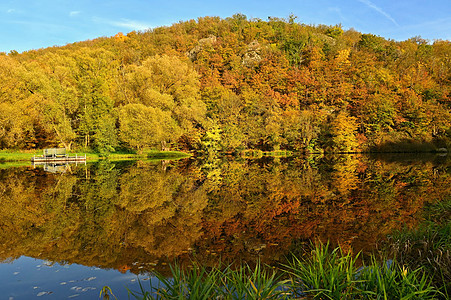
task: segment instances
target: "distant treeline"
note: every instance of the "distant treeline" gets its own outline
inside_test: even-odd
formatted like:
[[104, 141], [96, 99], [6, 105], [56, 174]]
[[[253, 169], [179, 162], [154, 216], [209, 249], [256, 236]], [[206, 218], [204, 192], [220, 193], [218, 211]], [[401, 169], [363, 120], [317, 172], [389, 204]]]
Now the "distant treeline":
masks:
[[25, 149], [55, 146], [104, 152], [127, 149], [141, 151], [149, 148], [195, 150], [211, 153], [218, 151], [235, 152], [245, 149], [305, 151], [331, 151], [350, 152], [383, 149], [388, 145], [404, 145], [426, 143], [437, 148], [450, 146], [451, 132], [451, 41], [429, 42], [418, 37], [398, 42], [370, 34], [362, 34], [352, 29], [344, 30], [339, 26], [304, 25], [291, 16], [287, 19], [271, 18], [265, 21], [238, 14], [230, 18], [206, 17], [139, 32], [133, 32], [68, 45], [18, 53], [0, 54], [0, 149]]

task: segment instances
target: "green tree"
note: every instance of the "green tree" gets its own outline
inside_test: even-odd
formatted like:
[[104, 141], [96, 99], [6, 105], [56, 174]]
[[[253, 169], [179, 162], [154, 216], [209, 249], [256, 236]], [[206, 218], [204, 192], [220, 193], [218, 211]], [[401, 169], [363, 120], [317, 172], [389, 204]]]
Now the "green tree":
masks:
[[112, 52], [102, 49], [82, 48], [74, 53], [74, 58], [77, 65], [77, 73], [75, 77], [77, 84], [77, 90], [79, 102], [78, 117], [79, 121], [79, 125], [77, 129], [79, 138], [82, 138], [83, 144], [85, 148], [91, 147], [99, 151], [104, 152], [114, 151], [114, 149], [117, 145], [117, 136], [115, 124], [117, 119], [114, 112], [114, 100], [110, 97], [108, 88], [117, 67], [117, 63]]
[[181, 131], [176, 122], [171, 116], [170, 111], [164, 111], [159, 108], [152, 107], [141, 104], [128, 104], [119, 108], [119, 134], [120, 140], [128, 146], [141, 152], [145, 149], [151, 148], [166, 142], [175, 142], [180, 136]]
[[[163, 130], [169, 130], [171, 131], [157, 136], [161, 144], [163, 149], [167, 148], [166, 143], [167, 139], [173, 142], [184, 136], [199, 142], [202, 134], [199, 130], [205, 121], [206, 107], [204, 103], [200, 100], [199, 85], [199, 80], [196, 72], [187, 62], [175, 57], [165, 55], [161, 56], [156, 55], [147, 59], [139, 66], [130, 66], [127, 71], [125, 78], [127, 86], [127, 97], [122, 101], [125, 103], [137, 103], [152, 108], [157, 115], [152, 118], [157, 121], [156, 117], [165, 116], [161, 121], [165, 124], [159, 127]], [[124, 119], [120, 122], [124, 125]], [[148, 146], [150, 143], [144, 143]]]
[[77, 122], [77, 115], [79, 107], [79, 101], [77, 94], [75, 76], [77, 69], [76, 61], [71, 57], [71, 52], [66, 50], [61, 50], [48, 53], [38, 58], [39, 66], [43, 66], [38, 70], [41, 74], [41, 83], [42, 87], [40, 91], [44, 99], [37, 105], [40, 113], [40, 122], [46, 133], [45, 137], [48, 143], [54, 143], [67, 149], [71, 149], [77, 137], [75, 129]]
[[361, 103], [362, 107], [362, 116], [364, 120], [366, 133], [370, 136], [376, 136], [383, 132], [387, 132], [393, 130], [394, 122], [396, 115], [395, 103], [392, 98], [391, 100], [388, 95], [382, 94], [376, 94], [369, 97], [366, 103]]

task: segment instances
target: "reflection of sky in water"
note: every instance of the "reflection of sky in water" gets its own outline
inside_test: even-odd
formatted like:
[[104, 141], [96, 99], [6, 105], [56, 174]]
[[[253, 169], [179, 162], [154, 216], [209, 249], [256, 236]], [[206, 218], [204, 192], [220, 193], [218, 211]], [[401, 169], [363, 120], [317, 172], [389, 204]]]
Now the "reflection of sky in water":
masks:
[[[97, 268], [81, 266], [76, 264], [68, 265], [52, 264], [46, 261], [26, 257], [22, 257], [10, 263], [6, 263], [0, 264], [0, 298], [9, 300], [18, 299], [27, 299], [39, 297], [39, 299], [61, 299], [65, 298], [74, 299], [99, 299], [99, 295], [103, 286], [108, 285], [112, 290], [118, 299], [128, 299], [126, 286], [133, 291], [139, 291], [138, 276], [129, 272], [123, 274], [115, 270], [104, 270]], [[144, 287], [149, 287], [147, 276], [139, 276], [142, 282]]]

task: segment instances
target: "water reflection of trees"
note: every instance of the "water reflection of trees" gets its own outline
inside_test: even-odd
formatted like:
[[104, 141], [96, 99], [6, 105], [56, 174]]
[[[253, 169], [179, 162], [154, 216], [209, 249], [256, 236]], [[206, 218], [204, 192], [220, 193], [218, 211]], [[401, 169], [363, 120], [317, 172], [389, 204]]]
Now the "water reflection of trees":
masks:
[[276, 260], [293, 250], [293, 246], [313, 238], [331, 241], [353, 249], [369, 249], [388, 233], [403, 226], [414, 226], [418, 221], [418, 214], [425, 202], [440, 199], [450, 194], [451, 185], [448, 165], [429, 162], [404, 163], [388, 162], [361, 157], [344, 156], [314, 160], [262, 161], [216, 161], [213, 165], [187, 161], [171, 164], [167, 167], [146, 162], [120, 163], [103, 162], [75, 169], [72, 173], [58, 174], [45, 173], [39, 169], [13, 168], [0, 170], [0, 237], [3, 241], [0, 247], [0, 260], [10, 260], [23, 255], [56, 261], [119, 269], [146, 270], [156, 263], [177, 258], [181, 260], [195, 258], [207, 264], [223, 259], [253, 259], [260, 257], [267, 262]]

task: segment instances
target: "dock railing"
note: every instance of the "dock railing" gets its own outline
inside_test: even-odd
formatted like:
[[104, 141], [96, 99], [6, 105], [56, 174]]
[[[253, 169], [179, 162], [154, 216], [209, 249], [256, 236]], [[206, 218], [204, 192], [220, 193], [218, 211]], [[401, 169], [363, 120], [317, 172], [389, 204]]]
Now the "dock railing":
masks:
[[66, 148], [49, 148], [43, 150], [44, 152], [44, 157], [65, 157], [67, 156], [66, 152]]
[[48, 149], [44, 149], [43, 151], [43, 155], [38, 157], [34, 156], [31, 160], [34, 162], [67, 162], [86, 161], [86, 153], [84, 156], [80, 156], [76, 153], [75, 156], [69, 156], [66, 152], [66, 148], [50, 148]]

